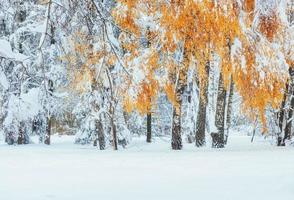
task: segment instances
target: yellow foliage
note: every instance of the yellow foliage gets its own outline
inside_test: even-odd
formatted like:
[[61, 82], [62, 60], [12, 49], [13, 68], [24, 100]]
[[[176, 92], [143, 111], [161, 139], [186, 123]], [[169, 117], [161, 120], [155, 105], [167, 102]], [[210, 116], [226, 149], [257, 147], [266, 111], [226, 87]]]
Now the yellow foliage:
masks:
[[169, 83], [170, 84], [166, 84], [164, 88], [164, 90], [167, 96], [169, 101], [171, 102], [173, 106], [177, 108], [178, 107], [179, 107], [176, 97], [175, 90], [175, 88], [173, 84]]
[[[127, 57], [130, 62], [140, 54], [138, 49], [139, 43], [136, 39], [140, 34], [140, 25], [137, 20], [143, 15], [152, 16], [155, 24], [159, 25], [160, 29], [153, 32], [154, 40], [149, 48], [152, 52], [147, 59], [147, 64], [142, 66], [146, 76], [146, 80], [140, 85], [140, 91], [138, 95], [136, 106], [141, 112], [149, 112], [152, 105], [152, 101], [158, 90], [158, 84], [151, 84], [155, 82], [154, 71], [162, 66], [173, 76], [178, 73], [183, 65], [187, 71], [189, 64], [194, 57], [197, 61], [196, 70], [198, 72], [200, 91], [202, 95], [208, 83], [207, 71], [206, 67], [207, 63], [211, 62], [215, 53], [221, 58], [221, 70], [226, 88], [228, 88], [230, 78], [233, 77], [237, 89], [239, 93], [243, 98], [245, 109], [254, 116], [259, 115], [261, 120], [265, 125], [265, 119], [264, 112], [267, 106], [271, 106], [275, 108], [279, 107], [283, 97], [283, 92], [287, 75], [274, 73], [271, 66], [259, 66], [256, 57], [257, 53], [267, 57], [274, 62], [276, 55], [273, 49], [267, 48], [267, 43], [259, 43], [258, 37], [254, 37], [250, 31], [244, 31], [240, 23], [240, 16], [241, 10], [245, 11], [245, 24], [250, 30], [254, 18], [255, 10], [255, 0], [244, 0], [241, 8], [237, 0], [173, 0], [169, 1], [161, 0], [118, 0], [119, 4], [127, 7], [127, 11], [123, 15], [121, 11], [116, 10], [114, 15], [117, 23], [128, 33], [124, 35], [123, 46], [131, 55]], [[280, 27], [274, 12], [273, 16], [267, 17], [261, 17], [260, 22], [259, 29], [271, 42]], [[164, 90], [174, 106], [178, 105], [175, 93], [175, 81], [172, 77], [164, 87]], [[231, 57], [231, 46], [237, 37], [242, 43], [241, 53], [233, 61]], [[178, 63], [179, 61], [174, 59], [174, 55], [181, 48], [184, 52], [186, 60], [182, 63]], [[184, 73], [180, 73], [179, 81], [185, 81]], [[245, 67], [243, 65], [242, 56], [244, 56], [245, 62]], [[290, 58], [288, 63], [293, 63]]]
[[275, 10], [273, 10], [269, 13], [271, 14], [263, 15], [261, 15], [259, 20], [260, 20], [259, 24], [259, 28], [262, 34], [264, 34], [268, 40], [272, 42], [280, 27], [280, 23], [279, 19], [277, 15], [278, 15]]
[[140, 84], [140, 90], [137, 96], [136, 103], [135, 105], [138, 110], [141, 114], [147, 113], [151, 113], [151, 110], [154, 103], [155, 99], [154, 97], [156, 96], [158, 89], [158, 82], [155, 80], [151, 80], [148, 83], [145, 81]]
[[248, 13], [249, 17], [250, 23], [253, 21], [254, 17], [255, 4], [255, 0], [244, 0], [244, 10]]
[[123, 103], [124, 110], [129, 113], [133, 111], [134, 107], [134, 103], [132, 99], [127, 95], [125, 95]]
[[113, 52], [101, 46], [99, 47], [94, 47], [94, 46], [100, 38], [95, 38], [94, 36], [90, 36], [81, 32], [78, 32], [69, 39], [69, 43], [71, 47], [71, 51], [60, 59], [68, 63], [68, 74], [71, 78], [71, 82], [70, 87], [74, 90], [81, 93], [92, 89], [92, 86], [97, 86], [99, 81], [103, 81], [100, 76], [97, 82], [97, 76], [96, 78], [97, 73], [101, 70], [102, 64], [108, 66], [113, 66], [117, 61], [116, 57]]

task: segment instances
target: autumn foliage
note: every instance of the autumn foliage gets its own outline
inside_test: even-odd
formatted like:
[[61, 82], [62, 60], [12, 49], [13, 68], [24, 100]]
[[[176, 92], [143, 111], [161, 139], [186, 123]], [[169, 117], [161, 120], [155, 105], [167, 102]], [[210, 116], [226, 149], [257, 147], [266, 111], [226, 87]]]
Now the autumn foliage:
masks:
[[[115, 17], [120, 26], [129, 33], [130, 38], [134, 39], [128, 41], [136, 41], [135, 37], [142, 35], [138, 30], [144, 30], [144, 24], [139, 23], [142, 16], [148, 16], [154, 26], [152, 30], [153, 34], [151, 45], [152, 50], [159, 52], [160, 58], [155, 61], [169, 74], [175, 74], [179, 73], [179, 81], [184, 68], [187, 71], [189, 67], [195, 67], [198, 75], [200, 86], [200, 92], [204, 91], [204, 87], [208, 79], [205, 67], [208, 62], [212, 61], [216, 54], [221, 58], [220, 72], [221, 71], [227, 88], [229, 81], [232, 76], [236, 87], [244, 102], [244, 111], [253, 116], [259, 115], [262, 122], [265, 124], [265, 111], [268, 106], [278, 108], [283, 98], [283, 93], [287, 76], [287, 70], [282, 70], [281, 65], [277, 56], [278, 52], [270, 43], [280, 34], [281, 22], [275, 10], [265, 15], [260, 15], [258, 28], [261, 35], [256, 34], [253, 26], [255, 14], [256, 4], [255, 0], [247, 0], [241, 5], [236, 0], [221, 0], [217, 1], [205, 0], [198, 1], [192, 0], [153, 1], [135, 0], [120, 0], [117, 10], [124, 8], [128, 11], [124, 14], [120, 14], [121, 11], [115, 13]], [[138, 97], [141, 101], [137, 106], [142, 110], [139, 105], [140, 103], [149, 106], [150, 99], [148, 100], [147, 96], [156, 93], [150, 86], [158, 91], [161, 84], [156, 84], [152, 83], [152, 79], [153, 63], [147, 72], [147, 82], [143, 82]], [[172, 92], [176, 90], [175, 81], [165, 78], [166, 83], [162, 85], [163, 89], [172, 103], [177, 104], [175, 96]], [[232, 48], [237, 40], [240, 44], [236, 51], [232, 53]], [[128, 52], [135, 57], [141, 54], [137, 51], [133, 49]], [[185, 59], [176, 59], [176, 55], [180, 52], [185, 55]], [[262, 62], [261, 60], [267, 58], [269, 62]], [[196, 64], [193, 64], [192, 60], [196, 60]], [[266, 39], [262, 39], [263, 35]]]

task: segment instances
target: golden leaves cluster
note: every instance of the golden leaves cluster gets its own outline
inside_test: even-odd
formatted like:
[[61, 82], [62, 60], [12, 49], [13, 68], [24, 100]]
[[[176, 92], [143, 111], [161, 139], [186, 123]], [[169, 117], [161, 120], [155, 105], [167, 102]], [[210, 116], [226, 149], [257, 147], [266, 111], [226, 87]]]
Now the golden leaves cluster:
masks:
[[[160, 16], [154, 18], [154, 22], [160, 27], [156, 33], [156, 41], [153, 48], [159, 43], [160, 59], [155, 59], [150, 66], [150, 71], [145, 71], [148, 76], [146, 83], [142, 84], [142, 93], [146, 94], [153, 95], [148, 84], [152, 83], [152, 78], [154, 69], [151, 66], [154, 66], [157, 60], [170, 73], [175, 74], [179, 66], [174, 59], [174, 55], [180, 48], [188, 54], [189, 61], [181, 64], [189, 66], [191, 60], [195, 58], [197, 65], [195, 65], [199, 80], [201, 93], [204, 89], [208, 80], [206, 68], [207, 63], [213, 60], [215, 54], [219, 56], [221, 60], [221, 71], [227, 88], [230, 78], [233, 77], [236, 87], [244, 102], [244, 108], [260, 115], [261, 121], [265, 122], [264, 110], [268, 105], [277, 108], [282, 100], [283, 92], [285, 85], [286, 75], [282, 73], [276, 73], [278, 68], [257, 62], [257, 53], [261, 56], [266, 57], [271, 61], [273, 65], [278, 65], [276, 62], [277, 53], [275, 49], [271, 48], [267, 48], [267, 43], [259, 39], [247, 30], [252, 28], [252, 24], [255, 16], [255, 0], [244, 0], [241, 5], [235, 0], [173, 0], [169, 1], [161, 0], [119, 0], [119, 3], [127, 7], [127, 11], [124, 15], [119, 15], [121, 18], [117, 20], [118, 24], [124, 29], [135, 34], [137, 36], [141, 35], [140, 28], [140, 24], [136, 23], [142, 14], [150, 16]], [[268, 16], [260, 16], [259, 31], [266, 37], [269, 42], [273, 41], [281, 26], [275, 12]], [[175, 83], [168, 82], [164, 87], [165, 92], [172, 103], [176, 106]], [[232, 60], [231, 48], [236, 38], [241, 41], [242, 46], [239, 54]], [[126, 48], [132, 54], [136, 53], [135, 57], [139, 56], [137, 49], [138, 46], [129, 48], [126, 44]], [[142, 104], [149, 106], [148, 102], [148, 98], [141, 94]], [[245, 12], [244, 24], [241, 24], [240, 15], [241, 11]], [[293, 63], [291, 60], [287, 59], [287, 63]], [[150, 8], [146, 10], [143, 5]], [[243, 26], [248, 26], [245, 31]]]
[[102, 66], [110, 67], [114, 65], [117, 61], [115, 54], [110, 50], [102, 45], [95, 47], [98, 39], [81, 32], [77, 32], [69, 39], [69, 43], [71, 47], [71, 52], [62, 57], [62, 60], [68, 63], [68, 76], [71, 77], [71, 83], [70, 85], [72, 89], [78, 92], [82, 93], [88, 90], [91, 90], [91, 86], [94, 84], [98, 84], [96, 74], [97, 76], [97, 71], [101, 70]]

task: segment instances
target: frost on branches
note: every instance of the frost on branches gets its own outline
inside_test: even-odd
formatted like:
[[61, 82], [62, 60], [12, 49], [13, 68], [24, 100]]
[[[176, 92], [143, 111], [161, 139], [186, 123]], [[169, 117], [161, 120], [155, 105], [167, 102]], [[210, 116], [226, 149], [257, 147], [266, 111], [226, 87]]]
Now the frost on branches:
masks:
[[293, 1], [289, 0], [282, 1], [278, 0], [263, 1], [259, 0], [185, 0], [181, 1], [151, 0], [81, 0], [11, 0], [0, 2], [0, 95], [1, 110], [0, 125], [5, 141], [9, 144], [27, 144], [31, 142], [30, 136], [38, 135], [40, 143], [49, 145], [53, 134], [75, 135], [75, 144], [91, 144], [102, 150], [108, 148], [119, 149], [128, 147], [133, 138], [144, 136], [147, 143], [152, 143], [159, 138], [168, 138], [172, 149], [181, 150], [187, 142], [199, 147], [210, 145], [214, 148], [225, 148], [235, 129], [251, 135], [253, 142], [255, 136], [272, 136], [278, 146], [290, 145], [293, 139], [294, 80], [294, 33], [293, 29], [294, 11]]

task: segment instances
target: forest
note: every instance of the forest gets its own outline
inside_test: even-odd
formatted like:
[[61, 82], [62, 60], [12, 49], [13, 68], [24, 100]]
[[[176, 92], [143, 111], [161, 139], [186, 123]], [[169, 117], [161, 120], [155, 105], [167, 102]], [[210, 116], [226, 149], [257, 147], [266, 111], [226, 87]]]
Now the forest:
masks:
[[294, 0], [0, 0], [0, 199], [7, 200], [81, 200], [115, 200], [176, 200], [181, 199], [218, 200], [292, 200], [294, 196], [294, 48]]
[[194, 143], [196, 147], [204, 147], [209, 140], [213, 148], [224, 148], [230, 139], [229, 133], [237, 129], [247, 134], [267, 137], [273, 138], [278, 146], [290, 145], [293, 134], [292, 125], [294, 102], [294, 73], [293, 68], [294, 52], [294, 8], [293, 1], [279, 0], [260, 1], [248, 0], [183, 0], [115, 0], [53, 0], [5, 0], [0, 2], [0, 74], [1, 108], [0, 125], [3, 138], [7, 144], [30, 144], [30, 136], [38, 136], [40, 143], [51, 145], [50, 137], [54, 134], [75, 135], [75, 144], [92, 144], [102, 150], [111, 146], [116, 151], [119, 146], [126, 147], [133, 137], [144, 136], [147, 143], [151, 143], [154, 137], [167, 136], [171, 138], [171, 149], [182, 150], [183, 142]]

